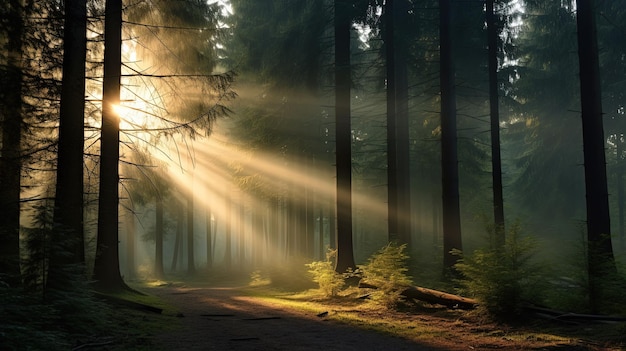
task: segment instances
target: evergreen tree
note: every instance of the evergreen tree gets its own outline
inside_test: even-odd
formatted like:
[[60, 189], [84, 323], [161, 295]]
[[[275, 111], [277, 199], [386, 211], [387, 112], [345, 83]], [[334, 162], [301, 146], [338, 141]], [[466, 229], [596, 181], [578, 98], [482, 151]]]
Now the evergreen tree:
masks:
[[355, 268], [352, 235], [352, 189], [351, 174], [352, 162], [351, 155], [352, 133], [351, 126], [350, 93], [351, 89], [350, 42], [352, 21], [351, 16], [351, 7], [349, 1], [335, 0], [335, 103], [336, 137], [336, 158], [337, 186], [336, 190], [337, 232], [337, 259], [335, 269], [339, 274]]
[[119, 117], [116, 112], [115, 108], [120, 102], [122, 32], [122, 0], [107, 0], [105, 11], [105, 35], [103, 95], [102, 113], [100, 170], [98, 214], [98, 233], [96, 254], [93, 277], [99, 289], [106, 290], [119, 290], [127, 288], [121, 277], [119, 266], [118, 240], [119, 204]]
[[496, 241], [498, 246], [503, 246], [505, 242], [505, 226], [502, 175], [502, 167], [500, 147], [500, 126], [499, 103], [498, 61], [499, 53], [499, 29], [497, 16], [495, 6], [495, 0], [486, 0], [486, 19], [488, 35], [488, 61], [489, 83], [490, 121], [491, 140], [492, 180], [494, 222], [496, 231]]
[[3, 219], [0, 223], [0, 279], [10, 285], [14, 286], [20, 284], [20, 268], [19, 263], [20, 251], [19, 240], [21, 177], [22, 163], [22, 143], [21, 139], [24, 120], [22, 114], [23, 53], [24, 9], [22, 1], [12, 0], [0, 7], [4, 17], [2, 32], [7, 39], [2, 41], [4, 55], [1, 59], [0, 77], [3, 88], [0, 94], [0, 128], [1, 132], [0, 169], [0, 211], [3, 215]]
[[450, 270], [457, 262], [458, 256], [452, 255], [452, 250], [462, 250], [461, 226], [459, 196], [456, 115], [455, 80], [451, 29], [452, 23], [452, 0], [440, 0], [440, 62], [441, 118], [442, 175], [443, 233], [444, 267]]
[[163, 253], [164, 229], [164, 212], [163, 199], [161, 196], [157, 196], [155, 203], [156, 208], [155, 209], [155, 259], [154, 274], [157, 279], [162, 279], [164, 276]]
[[[582, 218], [584, 214], [583, 172], [580, 166], [582, 159], [580, 152], [580, 123], [575, 122], [575, 115], [571, 111], [579, 110], [579, 95], [577, 77], [573, 73], [577, 64], [576, 57], [575, 19], [572, 7], [566, 2], [525, 1], [524, 25], [520, 28], [512, 61], [519, 64], [511, 68], [515, 81], [507, 93], [505, 102], [516, 118], [509, 124], [507, 132], [508, 149], [516, 153], [511, 155], [515, 177], [511, 189], [512, 200], [517, 216], [529, 218], [528, 229], [545, 235], [549, 232], [568, 232], [577, 230], [577, 226], [570, 224], [572, 218]], [[567, 240], [572, 238], [562, 237], [557, 240]]]
[[51, 252], [48, 281], [50, 286], [59, 289], [64, 289], [67, 284], [62, 272], [65, 266], [69, 264], [80, 265], [80, 270], [84, 269], [85, 261], [83, 210], [83, 152], [85, 101], [85, 73], [87, 42], [86, 36], [87, 24], [87, 10], [86, 1], [65, 1], [65, 12], [63, 46], [63, 72], [60, 107], [58, 152], [54, 220], [56, 226], [53, 241], [59, 244], [56, 249]]
[[[147, 142], [156, 144], [176, 134], [193, 139], [199, 132], [210, 134], [214, 119], [227, 113], [226, 102], [234, 96], [230, 88], [233, 78], [232, 72], [220, 73], [214, 71], [217, 64], [214, 44], [218, 19], [217, 6], [201, 1], [188, 0], [179, 2], [158, 1], [138, 4], [127, 16], [130, 20], [122, 21], [121, 5], [114, 1], [108, 8], [115, 7], [105, 12], [105, 76], [103, 94], [103, 115], [101, 149], [100, 197], [98, 221], [98, 245], [94, 270], [94, 277], [104, 289], [118, 289], [124, 285], [119, 275], [119, 266], [117, 254], [118, 236], [117, 228], [119, 196], [117, 189], [119, 181], [120, 139], [120, 119], [131, 125], [130, 130], [124, 130], [124, 135], [146, 143], [145, 134], [151, 135]], [[111, 108], [120, 104], [120, 87], [123, 82], [125, 92], [146, 105], [140, 111], [150, 123], [136, 123], [123, 114], [118, 117]], [[122, 22], [130, 27], [133, 34], [142, 33], [140, 41], [132, 45], [141, 61], [122, 63], [121, 57]], [[147, 90], [151, 96], [147, 97], [127, 85], [134, 83]], [[188, 37], [188, 32], [194, 32], [198, 36]], [[123, 146], [134, 145], [125, 142]], [[184, 84], [186, 91], [182, 92]], [[141, 65], [155, 65], [146, 67]]]
[[[411, 236], [410, 214], [409, 137], [408, 108], [408, 88], [406, 50], [400, 50], [396, 45], [397, 41], [401, 45], [407, 43], [397, 40], [403, 33], [397, 33], [396, 18], [403, 19], [408, 15], [407, 1], [400, 0], [395, 5], [393, 1], [386, 1], [384, 9], [385, 29], [386, 77], [387, 118], [388, 196], [388, 224], [389, 240], [409, 244]], [[399, 25], [400, 29], [406, 30], [406, 26]]]

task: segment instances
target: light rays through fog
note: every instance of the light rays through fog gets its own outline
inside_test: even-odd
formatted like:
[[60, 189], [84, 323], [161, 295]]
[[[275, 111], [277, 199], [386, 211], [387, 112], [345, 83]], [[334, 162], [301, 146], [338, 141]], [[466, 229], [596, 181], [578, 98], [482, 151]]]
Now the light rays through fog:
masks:
[[[196, 215], [194, 226], [197, 250], [201, 250], [206, 242], [206, 224], [207, 208], [211, 213], [210, 222], [212, 226], [215, 255], [214, 260], [218, 265], [225, 260], [226, 240], [230, 241], [230, 255], [244, 261], [262, 264], [276, 264], [287, 258], [286, 248], [287, 236], [313, 235], [314, 248], [310, 249], [320, 260], [330, 239], [327, 226], [330, 222], [328, 212], [322, 213], [317, 209], [313, 209], [314, 233], [295, 233], [290, 221], [287, 217], [286, 199], [304, 207], [326, 206], [334, 202], [336, 188], [334, 167], [325, 164], [303, 168], [297, 161], [257, 150], [244, 150], [237, 141], [230, 140], [226, 135], [217, 132], [207, 138], [188, 140], [178, 137], [165, 138], [150, 146], [148, 153], [167, 171], [163, 172], [171, 184], [172, 200], [180, 206], [186, 205], [189, 194], [193, 194], [194, 211]], [[387, 218], [387, 205], [379, 198], [372, 198], [366, 194], [354, 193], [354, 202], [359, 204], [359, 211], [369, 218]], [[227, 238], [226, 228], [228, 222], [231, 236]]]

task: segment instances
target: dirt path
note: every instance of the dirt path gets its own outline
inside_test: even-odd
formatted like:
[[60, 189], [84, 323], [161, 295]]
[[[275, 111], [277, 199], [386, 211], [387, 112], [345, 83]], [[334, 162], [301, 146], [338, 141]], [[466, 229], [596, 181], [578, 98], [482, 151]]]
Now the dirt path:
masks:
[[157, 337], [156, 343], [162, 346], [163, 350], [320, 350], [356, 350], [360, 351], [379, 350], [439, 350], [437, 349], [406, 340], [344, 325], [318, 316], [314, 313], [308, 314], [304, 312], [288, 311], [264, 305], [257, 300], [242, 294], [235, 288], [207, 288], [161, 287], [150, 289], [150, 293], [159, 296], [178, 308], [184, 316], [182, 320], [183, 328]]

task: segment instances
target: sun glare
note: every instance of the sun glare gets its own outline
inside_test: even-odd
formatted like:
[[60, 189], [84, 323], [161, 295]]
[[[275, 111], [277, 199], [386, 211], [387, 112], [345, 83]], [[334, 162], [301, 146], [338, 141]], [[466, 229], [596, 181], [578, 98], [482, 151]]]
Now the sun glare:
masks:
[[149, 128], [150, 120], [142, 109], [137, 107], [122, 105], [115, 105], [114, 108], [120, 119], [120, 129], [127, 131], [141, 130]]

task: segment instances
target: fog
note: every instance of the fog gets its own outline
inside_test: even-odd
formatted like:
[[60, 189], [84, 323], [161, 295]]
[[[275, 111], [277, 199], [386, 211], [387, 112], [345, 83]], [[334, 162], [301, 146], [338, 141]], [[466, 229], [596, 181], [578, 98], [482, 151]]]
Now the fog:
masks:
[[[335, 171], [333, 65], [330, 26], [314, 16], [325, 8], [266, 7], [266, 18], [252, 17], [255, 9], [233, 1], [221, 22], [228, 35], [213, 46], [224, 56], [213, 72], [237, 71], [232, 87], [233, 99], [223, 99], [227, 91], [211, 91], [214, 81], [141, 78], [126, 84], [130, 102], [125, 115], [130, 143], [128, 161], [135, 164], [133, 152], [145, 153], [140, 164], [128, 177], [137, 189], [154, 187], [152, 197], [129, 192], [124, 207], [132, 211], [121, 222], [122, 270], [127, 277], [152, 277], [155, 263], [155, 196], [163, 198], [165, 209], [163, 262], [166, 274], [182, 274], [188, 271], [188, 248], [193, 246], [194, 268], [206, 273], [234, 269], [252, 271], [268, 267], [324, 259], [326, 250], [335, 246]], [[520, 223], [523, 234], [535, 238], [541, 261], [565, 262], [582, 254], [585, 235], [585, 200], [576, 70], [574, 31], [560, 34], [563, 45], [540, 57], [531, 50], [544, 23], [524, 15], [530, 9], [517, 2], [509, 9], [512, 20], [501, 38], [517, 48], [503, 54], [506, 65], [501, 68], [501, 114], [501, 136], [506, 224]], [[438, 65], [435, 40], [429, 35], [438, 29], [427, 25], [436, 19], [427, 9], [413, 8], [412, 29], [403, 28], [400, 51], [406, 56], [406, 70], [410, 150], [410, 207], [412, 272], [418, 277], [438, 274], [443, 256], [442, 233]], [[381, 35], [366, 19], [354, 26], [352, 50], [352, 148], [353, 242], [358, 265], [388, 241], [385, 87]], [[488, 245], [492, 214], [489, 154], [489, 110], [484, 51], [485, 34], [470, 14], [480, 15], [482, 8], [461, 3], [456, 10], [468, 13], [455, 25], [459, 169], [463, 243], [466, 253]], [[177, 45], [181, 32], [164, 31], [137, 36], [137, 42], [126, 46], [135, 71], [164, 74], [195, 62]], [[609, 168], [616, 256], [623, 259], [625, 241], [622, 226], [616, 162], [610, 161]], [[194, 120], [206, 110], [216, 111], [216, 105], [225, 109], [190, 134], [164, 131]], [[607, 102], [606, 120], [620, 119], [623, 114], [621, 101]], [[266, 20], [292, 16], [284, 27], [271, 35]], [[550, 29], [560, 31], [574, 24], [572, 17]], [[610, 132], [607, 140], [618, 140], [614, 147], [623, 142], [620, 132]], [[161, 56], [176, 60], [173, 65], [157, 58]], [[169, 52], [153, 55], [165, 46]], [[381, 16], [380, 8], [369, 16]], [[316, 32], [304, 35], [307, 27]], [[562, 57], [556, 63], [550, 57]]]

